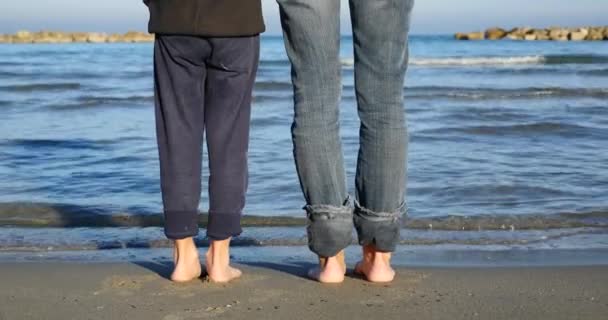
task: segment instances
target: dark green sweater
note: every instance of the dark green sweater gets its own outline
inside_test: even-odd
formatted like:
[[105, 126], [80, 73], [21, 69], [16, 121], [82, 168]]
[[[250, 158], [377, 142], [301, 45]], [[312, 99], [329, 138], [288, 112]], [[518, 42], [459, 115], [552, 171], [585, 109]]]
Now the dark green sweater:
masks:
[[220, 37], [252, 36], [262, 33], [265, 29], [262, 13], [261, 0], [144, 0], [150, 10], [150, 19], [148, 29], [150, 33]]

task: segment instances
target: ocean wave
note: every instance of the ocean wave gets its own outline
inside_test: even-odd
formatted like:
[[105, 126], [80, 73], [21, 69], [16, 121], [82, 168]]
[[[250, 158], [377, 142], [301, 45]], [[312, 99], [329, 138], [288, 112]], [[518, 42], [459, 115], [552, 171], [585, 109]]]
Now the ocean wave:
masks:
[[13, 67], [14, 66], [26, 65], [27, 63], [15, 61], [0, 61], [0, 67], [3, 66]]
[[593, 70], [582, 70], [577, 72], [577, 73], [582, 75], [601, 76], [608, 76], [608, 69], [597, 69]]
[[[0, 226], [73, 228], [78, 227], [163, 227], [163, 214], [138, 210], [131, 212], [116, 212], [111, 209], [99, 207], [90, 207], [66, 204], [32, 203], [1, 203], [0, 208]], [[489, 230], [538, 230], [587, 227], [608, 228], [608, 211], [591, 211], [579, 213], [558, 213], [550, 215], [477, 215], [473, 216], [459, 215], [454, 215], [430, 217], [408, 217], [404, 220], [403, 227], [408, 229], [458, 230], [470, 231]], [[279, 227], [302, 226], [306, 224], [306, 218], [295, 216], [261, 216], [245, 215], [242, 220], [242, 227]], [[199, 218], [199, 225], [204, 228], [207, 224], [208, 218], [207, 213], [200, 213]]]
[[285, 59], [277, 59], [271, 60], [263, 59], [263, 57], [260, 61], [260, 67], [281, 67], [290, 66], [290, 64], [289, 60]]
[[[109, 145], [121, 143], [125, 141], [129, 141], [129, 139], [111, 140], [74, 139], [12, 139], [0, 142], [0, 146], [5, 146], [25, 148], [29, 148], [39, 150], [42, 148], [66, 149], [77, 150], [105, 150]], [[0, 205], [0, 211], [2, 210]]]
[[[495, 65], [542, 64], [547, 64], [549, 60], [547, 56], [536, 56], [501, 57], [452, 57], [430, 58], [411, 58], [409, 62], [410, 65], [419, 66], [439, 66], [472, 66]], [[261, 66], [289, 66], [289, 60], [276, 60], [266, 61], [262, 60]], [[355, 62], [353, 58], [341, 58], [340, 60], [342, 67], [353, 67]]]
[[[37, 251], [70, 251], [132, 249], [169, 248], [173, 246], [172, 240], [166, 239], [161, 228], [130, 228], [80, 228], [74, 229], [46, 228], [42, 229], [26, 228], [7, 228], [5, 233], [0, 235], [0, 252]], [[510, 248], [522, 246], [526, 248], [540, 248], [550, 246], [565, 246], [570, 248], [574, 245], [583, 247], [606, 248], [606, 244], [602, 240], [608, 233], [607, 228], [578, 228], [539, 230], [513, 230], [507, 229], [498, 231], [422, 230], [402, 229], [398, 245], [419, 246], [443, 246], [448, 245], [481, 247], [486, 246], [505, 246]], [[238, 247], [307, 246], [307, 239], [304, 227], [293, 227], [259, 228], [244, 228], [243, 234], [232, 239], [231, 246]], [[193, 239], [198, 246], [209, 246], [209, 239], [201, 234]], [[355, 246], [358, 240], [353, 237], [350, 244]]]
[[266, 81], [265, 81], [260, 81], [255, 83], [254, 90], [259, 91], [292, 91], [293, 89], [292, 84], [289, 82]]
[[[590, 55], [539, 55], [517, 56], [489, 56], [467, 57], [440, 57], [414, 58], [410, 59], [409, 64], [415, 66], [427, 66], [431, 67], [454, 66], [474, 66], [497, 65], [546, 65], [569, 64], [608, 64], [608, 56], [588, 54]], [[342, 66], [354, 66], [354, 59], [350, 58], [345, 58], [341, 60]]]
[[22, 73], [11, 71], [4, 71], [0, 70], [0, 77], [18, 77], [22, 75]]
[[[291, 81], [262, 81], [264, 80], [255, 82], [254, 91], [259, 91], [263, 92], [268, 91], [280, 91], [285, 92], [291, 94], [293, 91], [293, 87]], [[342, 87], [343, 91], [351, 91], [355, 89], [353, 85], [343, 85]], [[287, 97], [291, 99], [291, 96]]]
[[[417, 86], [404, 88], [404, 96], [408, 99], [444, 99], [470, 101], [497, 100], [529, 99], [566, 98], [577, 98], [604, 99], [608, 98], [608, 89], [602, 88], [561, 88], [557, 87], [500, 88], [459, 87], [443, 86]], [[98, 96], [82, 96], [63, 102], [53, 102], [42, 107], [57, 110], [77, 110], [85, 108], [106, 107], [127, 107], [152, 105], [154, 99], [153, 95], [119, 96]], [[280, 101], [291, 101], [293, 89], [291, 82], [260, 81], [255, 83], [254, 102], [261, 103]], [[348, 85], [343, 85], [343, 100], [348, 101], [355, 98], [349, 94], [355, 87]], [[0, 105], [9, 104], [8, 101]]]
[[443, 98], [469, 100], [509, 99], [559, 98], [590, 98], [603, 99], [608, 98], [608, 89], [604, 88], [571, 88], [549, 87], [544, 88], [540, 87], [512, 88], [488, 88], [466, 87], [419, 86], [417, 87], [410, 87], [405, 89], [405, 96], [411, 98]]
[[[499, 248], [511, 250], [516, 248], [535, 249], [549, 248], [554, 249], [564, 248], [569, 249], [575, 248], [590, 249], [608, 248], [605, 238], [608, 233], [608, 228], [594, 227], [518, 230], [507, 224], [501, 230], [439, 230], [432, 223], [424, 229], [402, 229], [398, 245], [408, 245], [408, 250], [425, 247], [459, 248], [467, 251], [486, 248], [492, 250]], [[173, 242], [164, 236], [162, 227], [78, 228], [48, 228], [4, 227], [0, 236], [0, 252], [39, 251], [49, 252], [70, 251], [169, 248], [173, 247]], [[232, 239], [231, 245], [235, 247], [283, 247], [298, 246], [304, 249], [308, 242], [304, 226], [293, 226], [291, 227], [245, 227], [242, 234]], [[209, 240], [202, 231], [194, 240], [197, 246], [209, 246]], [[358, 239], [353, 235], [349, 244], [356, 245]]]
[[152, 78], [155, 72], [151, 69], [145, 69], [147, 70], [135, 71], [130, 71], [119, 74], [117, 78], [137, 79], [146, 78]]
[[276, 102], [277, 101], [289, 101], [293, 100], [291, 95], [286, 96], [276, 95], [261, 95], [257, 94], [253, 96], [253, 102], [256, 103]]
[[[404, 88], [404, 95], [409, 98], [419, 98], [430, 99], [443, 98], [469, 100], [510, 99], [579, 98], [590, 98], [603, 99], [608, 98], [608, 88], [573, 88], [551, 87], [533, 87], [511, 88], [494, 88], [472, 87], [440, 86], [413, 86]], [[255, 85], [255, 91], [261, 92], [276, 91], [291, 93], [293, 89], [291, 82], [269, 81], [258, 81]], [[350, 85], [343, 85], [343, 92], [354, 91], [354, 87]]]
[[151, 105], [154, 100], [154, 96], [148, 95], [143, 96], [128, 96], [124, 97], [110, 96], [81, 96], [76, 99], [76, 102], [56, 103], [46, 105], [47, 108], [58, 110], [76, 110], [84, 108], [107, 107], [113, 107], [117, 106], [124, 107], [130, 107], [136, 105]]
[[111, 96], [82, 96], [78, 98], [79, 103], [85, 106], [106, 105], [110, 105], [120, 103], [149, 103], [154, 101], [154, 96], [150, 95], [145, 95], [143, 96], [127, 96], [123, 97]]
[[571, 55], [548, 55], [544, 56], [546, 64], [608, 64], [608, 56], [603, 55], [587, 54], [573, 54]]
[[467, 75], [475, 75], [490, 76], [494, 75], [507, 76], [527, 76], [534, 75], [539, 76], [539, 75], [552, 77], [559, 76], [608, 76], [608, 69], [593, 69], [571, 68], [565, 68], [558, 66], [536, 65], [532, 65], [528, 66], [522, 66], [510, 68], [471, 68], [464, 70], [460, 70]]
[[0, 86], [0, 90], [4, 91], [15, 92], [22, 92], [45, 91], [56, 91], [75, 90], [80, 89], [81, 85], [78, 83], [39, 83], [35, 84], [24, 84], [14, 85]]
[[464, 126], [460, 127], [446, 127], [438, 129], [422, 130], [415, 134], [422, 137], [430, 135], [439, 135], [452, 134], [457, 132], [475, 136], [494, 136], [517, 135], [522, 135], [528, 137], [532, 135], [557, 135], [566, 138], [608, 138], [608, 130], [605, 129], [566, 123], [550, 122], [536, 122], [532, 123], [528, 123], [505, 125]]
[[413, 58], [410, 62], [411, 65], [420, 66], [464, 66], [487, 65], [498, 65], [541, 64], [545, 63], [546, 59], [544, 56], [523, 56], [519, 57], [465, 57], [443, 58]]
[[[443, 113], [440, 117], [444, 117], [444, 119], [448, 120], [467, 121], [465, 123], [470, 123], [470, 121], [481, 121], [518, 122], [524, 122], [533, 121], [534, 119], [533, 115], [525, 112], [521, 112], [521, 110], [487, 106], [483, 104], [477, 107], [469, 106], [471, 107], [460, 108]], [[595, 110], [584, 110], [583, 113], [595, 112]], [[608, 108], [602, 108], [603, 111], [608, 110]], [[411, 112], [410, 107], [406, 111]], [[419, 111], [429, 111], [427, 109]], [[580, 111], [578, 107], [576, 111]]]

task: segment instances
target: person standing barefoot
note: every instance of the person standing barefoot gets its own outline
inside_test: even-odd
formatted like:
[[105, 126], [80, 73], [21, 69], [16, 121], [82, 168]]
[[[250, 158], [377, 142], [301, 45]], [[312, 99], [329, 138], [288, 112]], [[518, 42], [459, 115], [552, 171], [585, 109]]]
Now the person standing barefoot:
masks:
[[278, 0], [286, 48], [292, 67], [292, 81], [294, 88], [294, 118], [292, 129], [295, 161], [301, 185], [307, 204], [305, 208], [308, 219], [307, 231], [310, 249], [319, 256], [319, 266], [309, 272], [310, 277], [324, 283], [338, 283], [343, 281], [345, 273], [344, 248], [350, 244], [353, 224], [358, 232], [359, 242], [363, 247], [363, 257], [354, 270], [373, 282], [388, 282], [393, 280], [395, 273], [390, 264], [391, 253], [395, 250], [399, 237], [401, 216], [405, 213], [406, 169], [408, 140], [403, 96], [404, 80], [408, 62], [408, 37], [413, 0], [350, 0], [354, 50], [355, 88], [360, 122], [360, 141], [356, 177], [356, 195], [353, 211], [347, 191], [341, 142], [339, 132], [339, 106], [341, 95], [341, 65], [339, 56], [340, 34], [340, 0]]
[[160, 173], [166, 236], [174, 241], [174, 256], [175, 268], [170, 278], [177, 282], [186, 282], [200, 277], [202, 271], [197, 248], [193, 239], [198, 233], [198, 208], [200, 200], [203, 132], [207, 134], [206, 140], [209, 157], [209, 217], [207, 232], [210, 243], [206, 256], [206, 270], [211, 281], [227, 282], [241, 276], [241, 271], [230, 266], [229, 250], [231, 238], [242, 233], [240, 223], [248, 181], [248, 169], [247, 160], [252, 90], [259, 60], [259, 34], [265, 30], [260, 0], [184, 0], [178, 1], [144, 0], [150, 11], [149, 32], [156, 34], [154, 49], [155, 109], [157, 135], [160, 163]]

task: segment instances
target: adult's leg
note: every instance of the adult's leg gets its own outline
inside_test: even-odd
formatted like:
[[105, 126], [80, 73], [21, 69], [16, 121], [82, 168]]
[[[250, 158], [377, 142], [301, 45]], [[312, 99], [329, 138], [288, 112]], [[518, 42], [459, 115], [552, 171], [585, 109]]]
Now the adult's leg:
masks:
[[252, 37], [218, 38], [210, 38], [213, 49], [211, 57], [207, 60], [207, 76], [205, 106], [205, 117], [210, 174], [209, 181], [209, 193], [210, 205], [207, 235], [211, 242], [206, 261], [208, 274], [211, 280], [218, 282], [227, 282], [241, 275], [240, 271], [229, 266], [229, 245], [231, 237], [239, 235], [242, 231], [240, 224], [242, 211], [245, 205], [245, 198], [248, 182], [248, 150], [252, 94], [259, 58], [259, 36]]
[[343, 280], [344, 270], [342, 250], [351, 242], [352, 227], [352, 210], [349, 204], [346, 187], [341, 140], [339, 134], [339, 106], [342, 86], [340, 77], [341, 69], [339, 58], [340, 30], [340, 0], [278, 0], [287, 53], [292, 65], [292, 80], [294, 87], [294, 121], [292, 127], [292, 134], [296, 166], [302, 189], [307, 203], [306, 207], [308, 222], [307, 230], [310, 249], [321, 258], [321, 266], [310, 275], [324, 282], [339, 282]]
[[202, 39], [195, 37], [158, 35], [155, 42], [154, 57], [155, 91], [155, 106], [157, 137], [160, 160], [161, 186], [165, 219], [165, 233], [168, 238], [175, 240], [175, 257], [176, 267], [171, 279], [175, 281], [187, 281], [199, 276], [201, 271], [197, 250], [192, 239], [198, 234], [197, 219], [201, 188], [201, 151], [204, 127], [204, 84], [206, 72], [202, 58], [209, 50], [207, 43]]
[[364, 260], [358, 267], [373, 281], [391, 281], [395, 273], [390, 267], [390, 252], [394, 251], [399, 238], [401, 216], [405, 211], [407, 152], [408, 137], [403, 95], [404, 81], [408, 60], [408, 36], [413, 0], [350, 0], [355, 56], [355, 83], [359, 116], [361, 121], [360, 132], [360, 147], [357, 166], [356, 183], [356, 195], [354, 221], [358, 234], [360, 244], [364, 246]]

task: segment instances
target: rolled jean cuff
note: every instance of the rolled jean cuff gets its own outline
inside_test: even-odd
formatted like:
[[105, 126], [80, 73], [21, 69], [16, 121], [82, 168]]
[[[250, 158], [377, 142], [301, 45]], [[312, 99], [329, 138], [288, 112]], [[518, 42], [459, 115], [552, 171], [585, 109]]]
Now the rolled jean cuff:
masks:
[[303, 208], [307, 211], [307, 225], [308, 245], [311, 251], [322, 257], [332, 257], [345, 248], [350, 244], [352, 239], [353, 219], [353, 209], [349, 204], [351, 203], [348, 197], [343, 206], [319, 205], [309, 205]]
[[398, 208], [390, 212], [375, 212], [363, 207], [355, 200], [354, 221], [355, 227], [357, 231], [360, 245], [374, 245], [376, 250], [384, 252], [394, 252], [400, 238], [400, 232], [402, 219], [407, 210], [405, 202], [401, 204]]
[[198, 211], [165, 211], [164, 214], [165, 221], [164, 222], [164, 232], [167, 238], [174, 240], [184, 239], [197, 236], [199, 231], [198, 224]]
[[242, 213], [226, 213], [210, 212], [209, 214], [207, 228], [207, 239], [218, 241], [225, 240], [231, 237], [236, 237], [242, 233], [241, 222]]

